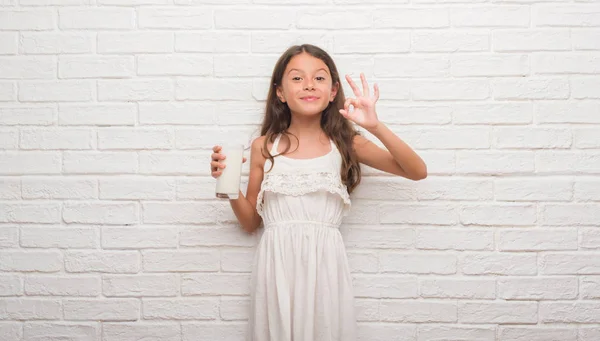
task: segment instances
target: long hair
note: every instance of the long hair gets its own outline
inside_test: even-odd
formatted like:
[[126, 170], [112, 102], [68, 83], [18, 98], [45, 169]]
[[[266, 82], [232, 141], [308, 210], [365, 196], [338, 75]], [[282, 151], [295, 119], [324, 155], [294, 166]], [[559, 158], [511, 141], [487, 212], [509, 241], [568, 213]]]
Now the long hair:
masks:
[[[316, 46], [308, 44], [292, 46], [285, 51], [275, 65], [271, 79], [266, 105], [265, 114], [262, 124], [260, 134], [266, 136], [262, 152], [265, 157], [271, 161], [271, 169], [274, 163], [274, 157], [267, 148], [267, 144], [274, 141], [276, 137], [280, 133], [290, 141], [288, 129], [291, 122], [291, 112], [287, 104], [280, 101], [277, 96], [277, 87], [281, 85], [285, 70], [292, 57], [305, 52], [312, 56], [321, 60], [327, 65], [331, 74], [333, 86], [338, 86], [338, 90], [333, 102], [330, 102], [326, 109], [322, 112], [320, 124], [324, 132], [336, 145], [342, 157], [342, 163], [340, 172], [342, 181], [347, 187], [350, 194], [361, 180], [361, 171], [357, 156], [353, 146], [353, 138], [359, 133], [349, 121], [339, 113], [339, 109], [343, 109], [345, 99], [338, 71], [332, 58], [322, 49]], [[288, 143], [288, 147], [283, 153], [288, 153], [291, 143]]]

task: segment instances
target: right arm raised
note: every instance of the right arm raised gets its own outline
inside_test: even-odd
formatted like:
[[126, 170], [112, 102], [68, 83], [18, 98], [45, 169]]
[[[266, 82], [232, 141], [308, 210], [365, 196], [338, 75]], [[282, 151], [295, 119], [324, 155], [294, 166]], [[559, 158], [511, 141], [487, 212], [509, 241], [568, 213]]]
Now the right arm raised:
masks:
[[231, 206], [235, 214], [243, 229], [248, 233], [252, 233], [258, 229], [262, 221], [261, 217], [256, 210], [257, 197], [260, 190], [264, 174], [264, 168], [265, 158], [261, 152], [265, 137], [261, 136], [253, 141], [251, 149], [248, 184], [246, 196], [240, 191], [239, 198], [230, 201]]

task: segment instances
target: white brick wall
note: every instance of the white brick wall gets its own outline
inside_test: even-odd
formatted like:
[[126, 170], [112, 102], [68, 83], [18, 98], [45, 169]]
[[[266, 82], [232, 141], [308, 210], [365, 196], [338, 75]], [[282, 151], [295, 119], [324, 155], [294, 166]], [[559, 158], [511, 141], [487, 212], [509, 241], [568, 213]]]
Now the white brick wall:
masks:
[[226, 202], [216, 200], [208, 165], [211, 146], [227, 136], [246, 143], [260, 121], [270, 73], [279, 54], [290, 44], [308, 42], [322, 46], [333, 55], [342, 74], [363, 72], [381, 87], [379, 117], [423, 156], [429, 167], [430, 178], [418, 183], [390, 177], [365, 166], [364, 184], [353, 194], [353, 210], [342, 229], [354, 277], [359, 341], [417, 341], [440, 340], [489, 341], [600, 341], [600, 5], [597, 1], [339, 0], [0, 0], [0, 341], [66, 340], [95, 341], [156, 340], [166, 341], [243, 340], [248, 305], [250, 266], [257, 238], [243, 234]]

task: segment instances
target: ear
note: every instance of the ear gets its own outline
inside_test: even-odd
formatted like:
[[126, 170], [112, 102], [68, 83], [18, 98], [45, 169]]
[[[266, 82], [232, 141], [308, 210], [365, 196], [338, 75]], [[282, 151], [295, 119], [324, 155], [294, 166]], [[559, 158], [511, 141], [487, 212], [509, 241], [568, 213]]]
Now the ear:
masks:
[[281, 102], [285, 103], [285, 98], [283, 94], [283, 92], [280, 86], [277, 86], [276, 88], [276, 92], [277, 96]]
[[333, 102], [338, 92], [339, 88], [339, 82], [335, 82], [337, 83], [333, 84], [331, 92], [329, 101], [332, 102]]

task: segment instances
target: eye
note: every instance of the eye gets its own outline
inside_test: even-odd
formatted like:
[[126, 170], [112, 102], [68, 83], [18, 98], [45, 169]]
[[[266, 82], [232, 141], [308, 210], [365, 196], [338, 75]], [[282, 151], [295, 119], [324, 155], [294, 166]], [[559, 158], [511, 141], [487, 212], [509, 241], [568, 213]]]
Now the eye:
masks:
[[315, 78], [319, 81], [324, 81], [325, 79], [325, 77], [319, 76]]
[[293, 81], [297, 81], [301, 80], [301, 78], [297, 76], [296, 76], [292, 78]]

